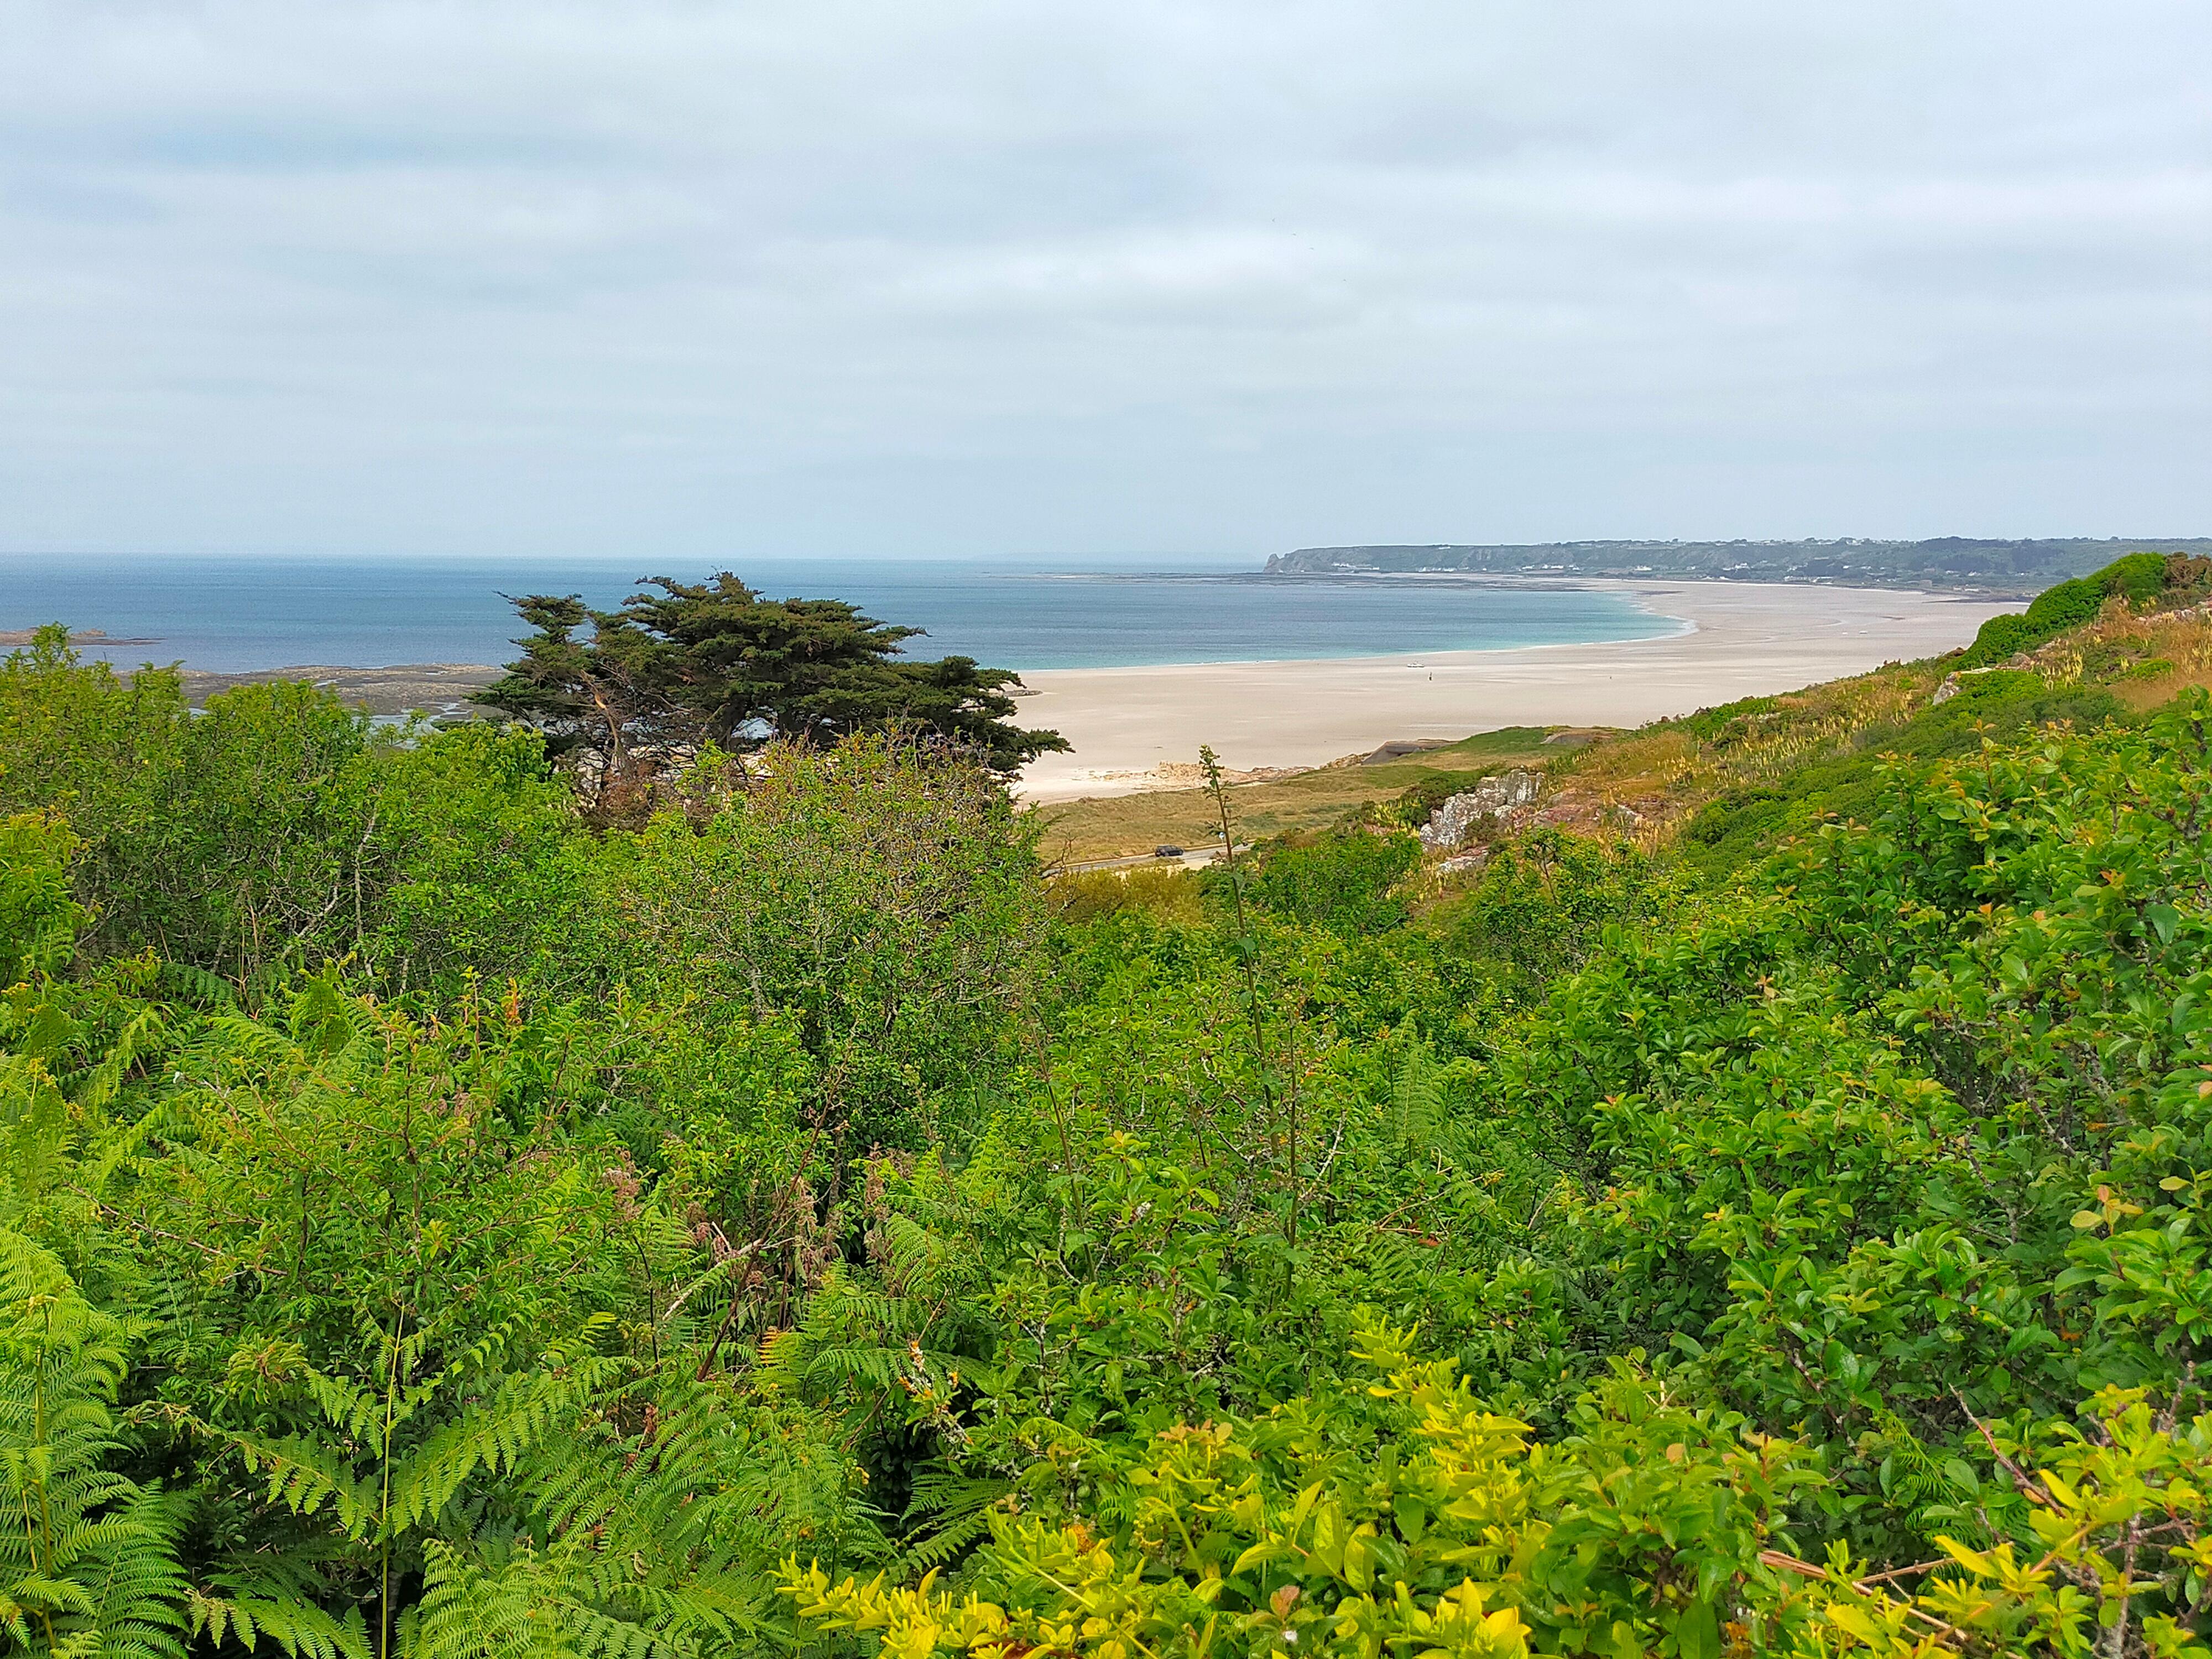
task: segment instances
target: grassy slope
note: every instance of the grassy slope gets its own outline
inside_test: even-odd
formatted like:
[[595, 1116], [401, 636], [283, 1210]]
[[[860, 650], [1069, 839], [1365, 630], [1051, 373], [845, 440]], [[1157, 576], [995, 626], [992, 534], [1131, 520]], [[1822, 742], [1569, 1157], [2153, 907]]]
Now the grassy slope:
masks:
[[[1563, 748], [1544, 743], [1555, 727], [1511, 727], [1472, 736], [1455, 744], [1382, 764], [1336, 764], [1287, 778], [1232, 786], [1232, 808], [1240, 837], [1264, 837], [1334, 823], [1365, 804], [1392, 799], [1407, 789], [1432, 778], [1466, 780], [1510, 765], [1541, 764], [1561, 758]], [[1162, 843], [1196, 848], [1218, 840], [1218, 822], [1212, 799], [1203, 789], [1149, 792], [1106, 799], [1085, 799], [1040, 807], [1047, 856], [1057, 862], [1075, 862], [1148, 852]]]
[[1954, 694], [1939, 704], [1933, 699], [1955, 660], [1948, 657], [1714, 711], [1642, 733], [1568, 771], [1561, 783], [1609, 793], [1632, 768], [1668, 773], [1655, 838], [1672, 840], [1686, 860], [1714, 870], [1736, 866], [1821, 812], [1857, 817], [1874, 796], [1877, 773], [1886, 756], [1930, 759], [1972, 751], [1985, 735], [2003, 738], [2059, 720], [2085, 726], [2136, 715], [2171, 699], [2186, 686], [2212, 684], [2212, 617], [2200, 612], [2140, 618], [2115, 609], [2099, 620], [2064, 634], [2030, 656], [2027, 665], [1961, 675]]

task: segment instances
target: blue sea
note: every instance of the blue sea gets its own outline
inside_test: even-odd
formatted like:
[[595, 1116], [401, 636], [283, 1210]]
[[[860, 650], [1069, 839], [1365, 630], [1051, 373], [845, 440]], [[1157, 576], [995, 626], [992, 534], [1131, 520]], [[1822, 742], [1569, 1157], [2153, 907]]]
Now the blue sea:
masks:
[[[1504, 586], [1401, 579], [1271, 578], [1218, 560], [1160, 561], [1161, 568], [1113, 568], [1105, 561], [1022, 563], [754, 559], [738, 563], [738, 574], [768, 597], [830, 597], [854, 603], [876, 619], [926, 629], [905, 647], [913, 655], [962, 654], [1015, 670], [1357, 656], [1623, 640], [1672, 633], [1676, 624], [1639, 610], [1615, 593], [1568, 586]], [[137, 557], [0, 555], [0, 630], [58, 621], [128, 642], [84, 650], [123, 663], [181, 661], [186, 667], [237, 672], [304, 665], [375, 666], [415, 663], [505, 663], [520, 629], [503, 594], [576, 592], [596, 606], [612, 607], [649, 574], [703, 580], [712, 568], [660, 559]]]

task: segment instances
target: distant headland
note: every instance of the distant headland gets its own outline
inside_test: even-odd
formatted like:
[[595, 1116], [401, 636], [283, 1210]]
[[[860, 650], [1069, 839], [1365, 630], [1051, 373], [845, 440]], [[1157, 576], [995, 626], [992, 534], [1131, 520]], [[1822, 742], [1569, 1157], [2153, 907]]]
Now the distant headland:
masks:
[[1266, 573], [1281, 575], [1339, 575], [1348, 573], [1689, 578], [1765, 582], [1810, 581], [1845, 585], [1957, 588], [2004, 594], [2026, 594], [2107, 564], [2124, 553], [2136, 550], [2212, 554], [2212, 538], [2149, 538], [1991, 539], [1950, 537], [1914, 541], [1858, 538], [1783, 540], [1595, 540], [1518, 544], [1397, 544], [1305, 548], [1267, 558]]

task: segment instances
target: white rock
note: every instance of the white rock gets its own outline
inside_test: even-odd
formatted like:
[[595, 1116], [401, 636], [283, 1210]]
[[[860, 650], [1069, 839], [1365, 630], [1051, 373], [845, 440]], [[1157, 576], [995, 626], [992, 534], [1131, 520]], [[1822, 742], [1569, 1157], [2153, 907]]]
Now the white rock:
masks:
[[1472, 789], [1449, 797], [1433, 812], [1430, 823], [1419, 832], [1423, 845], [1431, 850], [1453, 850], [1462, 845], [1470, 830], [1484, 816], [1498, 816], [1535, 801], [1541, 780], [1540, 773], [1516, 769], [1481, 779]]

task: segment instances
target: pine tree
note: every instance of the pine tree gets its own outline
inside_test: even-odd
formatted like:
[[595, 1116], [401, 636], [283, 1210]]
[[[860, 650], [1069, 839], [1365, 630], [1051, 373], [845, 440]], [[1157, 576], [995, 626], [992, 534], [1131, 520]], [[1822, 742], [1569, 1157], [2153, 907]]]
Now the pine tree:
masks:
[[956, 655], [931, 662], [902, 658], [902, 644], [922, 630], [878, 622], [842, 600], [764, 598], [726, 571], [701, 585], [655, 577], [615, 611], [592, 610], [575, 596], [532, 595], [512, 601], [536, 632], [520, 641], [524, 653], [477, 701], [546, 731], [550, 748], [568, 758], [597, 797], [621, 799], [709, 744], [742, 751], [777, 737], [827, 743], [860, 731], [906, 730], [971, 750], [1003, 774], [1043, 753], [1067, 748], [1056, 732], [1012, 726], [1018, 675]]

